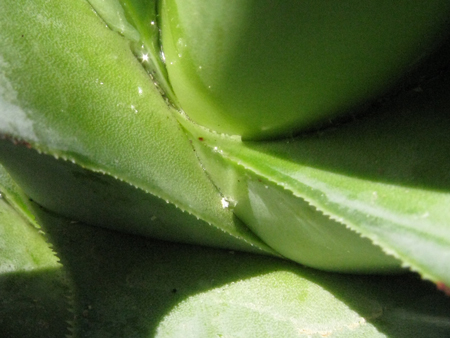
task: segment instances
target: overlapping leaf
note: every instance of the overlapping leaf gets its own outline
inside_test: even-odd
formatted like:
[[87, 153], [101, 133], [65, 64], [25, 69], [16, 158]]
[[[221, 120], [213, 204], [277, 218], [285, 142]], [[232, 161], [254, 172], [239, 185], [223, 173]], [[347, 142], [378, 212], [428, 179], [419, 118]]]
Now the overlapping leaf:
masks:
[[0, 190], [3, 194], [0, 201], [0, 332], [5, 337], [62, 337], [69, 333], [68, 323], [72, 318], [72, 314], [68, 311], [70, 306], [71, 286], [66, 272], [62, 267], [47, 241], [30, 220], [25, 214], [31, 216], [31, 212], [26, 206], [13, 183], [0, 165]]
[[[162, 242], [80, 224], [56, 215], [32, 203], [27, 211], [34, 213], [51, 240], [71, 280], [73, 299], [73, 319], [69, 316], [60, 297], [57, 274], [47, 270], [34, 269], [31, 273], [18, 269], [14, 278], [4, 271], [0, 277], [9, 286], [2, 289], [2, 295], [14, 295], [16, 299], [1, 304], [0, 309], [5, 315], [0, 325], [12, 337], [40, 337], [60, 337], [65, 330], [65, 320], [71, 319], [72, 337], [225, 337], [275, 337], [320, 337], [330, 335], [338, 337], [410, 337], [441, 337], [450, 333], [449, 301], [430, 284], [419, 280], [417, 276], [377, 277], [349, 276], [330, 274], [309, 269], [278, 259], [244, 253]], [[7, 254], [14, 253], [18, 244], [25, 246], [35, 243], [38, 234], [26, 231], [32, 236], [21, 236], [22, 241], [14, 240], [2, 248]], [[10, 234], [19, 229], [24, 220], [14, 221], [14, 229], [8, 226], [3, 216], [0, 228]], [[10, 207], [1, 201], [0, 205], [9, 207], [7, 216], [16, 217]], [[21, 312], [14, 319], [10, 315], [18, 308]], [[28, 307], [24, 301], [28, 296], [32, 306]]]
[[[296, 200], [328, 226], [341, 226], [345, 233], [352, 233], [345, 225], [366, 236], [428, 279], [449, 284], [450, 276], [447, 268], [450, 255], [449, 200], [450, 164], [447, 155], [450, 149], [448, 109], [450, 105], [448, 73], [418, 94], [408, 93], [376, 115], [330, 130], [287, 141], [250, 143], [210, 133], [180, 118], [185, 130], [180, 127], [173, 113], [131, 51], [129, 41], [105, 27], [86, 2], [62, 0], [55, 3], [42, 0], [4, 1], [0, 5], [0, 134], [7, 138], [0, 142], [0, 156], [27, 193], [47, 207], [72, 218], [63, 218], [36, 206], [31, 210], [6, 174], [0, 170], [0, 184], [20, 214], [0, 199], [2, 307], [2, 326], [11, 337], [58, 335], [66, 330], [67, 306], [61, 268], [42, 237], [25, 220], [37, 215], [71, 277], [74, 287], [75, 335], [95, 337], [114, 336], [141, 337], [281, 336], [392, 337], [441, 337], [450, 334], [448, 298], [414, 276], [381, 277], [343, 276], [314, 271], [275, 258], [154, 241], [72, 222], [73, 218], [116, 229], [170, 239], [268, 253], [274, 252], [244, 228], [233, 212], [245, 219], [249, 211], [241, 205]], [[252, 228], [270, 244], [270, 228]], [[71, 161], [65, 162], [36, 152], [28, 147]], [[247, 180], [242, 189], [236, 186], [240, 176]]]
[[[0, 134], [29, 144], [43, 152], [75, 162], [80, 166], [114, 176], [175, 205], [182, 210], [201, 218], [205, 223], [201, 226], [191, 228], [194, 237], [201, 237], [202, 230], [209, 231], [210, 223], [217, 229], [214, 236], [199, 243], [212, 245], [222, 241], [235, 248], [268, 252], [272, 251], [247, 230], [221, 202], [222, 197], [205, 174], [182, 130], [172, 115], [170, 109], [130, 49], [129, 41], [125, 39], [105, 26], [88, 3], [81, 1], [63, 1], [51, 5], [42, 0], [26, 0], [18, 2], [3, 1], [0, 6], [1, 19], [0, 24]], [[46, 197], [44, 192], [40, 198], [31, 194], [33, 179], [22, 187], [36, 200]], [[23, 170], [12, 170], [13, 175], [24, 175], [26, 170], [22, 165]], [[4, 161], [13, 153], [3, 147]], [[71, 193], [67, 187], [61, 186], [55, 188]]]
[[[104, 28], [85, 3], [70, 4], [72, 9], [41, 6], [35, 1], [25, 2], [20, 6], [4, 6], [5, 17], [17, 13], [21, 19], [14, 22], [3, 20], [2, 73], [2, 134], [22, 140], [45, 152], [66, 158], [92, 170], [105, 172], [150, 192], [158, 198], [166, 200], [241, 239], [257, 245], [262, 251], [271, 251], [241, 226], [220, 194], [206, 176], [182, 129], [178, 125], [165, 101], [151, 83], [130, 51], [127, 40]], [[445, 98], [440, 107], [434, 108], [424, 107], [418, 102], [412, 103], [413, 111], [406, 117], [398, 112], [407, 109], [398, 104], [372, 120], [352, 123], [318, 136], [310, 136], [286, 142], [246, 143], [211, 134], [206, 137], [186, 121], [181, 121], [199, 139], [219, 156], [289, 190], [327, 215], [363, 234], [427, 278], [448, 283], [450, 279], [445, 269], [448, 252], [445, 177], [427, 169], [427, 161], [437, 159], [439, 172], [445, 172], [446, 139], [438, 139], [445, 127]], [[33, 196], [32, 173], [20, 167], [21, 150], [13, 150], [3, 141], [3, 158], [31, 195], [45, 204], [45, 182], [40, 195]], [[209, 170], [209, 174], [225, 194], [228, 181], [224, 170]], [[86, 19], [83, 29], [77, 28], [67, 17], [75, 14]], [[216, 232], [217, 238], [224, 237], [228, 247], [244, 248], [224, 233]], [[271, 245], [270, 231], [252, 228]], [[61, 185], [75, 199], [81, 196], [74, 192], [79, 181], [75, 180], [69, 189]], [[118, 196], [131, 189], [116, 182], [120, 188], [109, 194]], [[43, 177], [53, 176], [52, 165], [42, 166]], [[246, 212], [238, 205], [234, 212], [244, 220]], [[218, 240], [199, 240], [204, 244], [217, 245]], [[420, 119], [429, 109], [435, 118]], [[66, 183], [70, 165], [66, 165], [66, 174], [61, 177]], [[436, 105], [438, 97], [423, 99]], [[446, 97], [445, 87], [439, 96]], [[56, 211], [67, 213], [63, 206]], [[231, 199], [240, 200], [231, 194]], [[92, 221], [88, 214], [85, 220]]]
[[[195, 132], [193, 138], [201, 151], [205, 146], [209, 149], [203, 159], [207, 168], [217, 162], [217, 155], [224, 159], [234, 171], [245, 171], [249, 175], [260, 179], [267, 179], [274, 194], [289, 196], [293, 193], [333, 219], [368, 237], [389, 253], [399, 258], [407, 266], [436, 282], [450, 283], [448, 264], [450, 257], [450, 204], [449, 181], [450, 163], [448, 155], [450, 151], [449, 120], [450, 99], [449, 72], [442, 72], [438, 78], [418, 89], [405, 93], [399, 98], [369, 116], [335, 128], [297, 138], [275, 142], [246, 142], [209, 133], [199, 127]], [[214, 176], [219, 187], [236, 187], [227, 191], [225, 195], [252, 195], [251, 187], [239, 188], [235, 177], [218, 174]], [[262, 230], [252, 229], [270, 244], [271, 238]], [[247, 210], [240, 210], [237, 214], [245, 220]]]

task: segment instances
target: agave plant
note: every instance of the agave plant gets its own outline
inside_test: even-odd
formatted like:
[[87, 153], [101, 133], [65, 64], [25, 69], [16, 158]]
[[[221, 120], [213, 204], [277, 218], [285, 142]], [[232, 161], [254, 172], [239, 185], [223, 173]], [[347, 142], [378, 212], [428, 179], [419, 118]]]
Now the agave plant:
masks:
[[449, 2], [444, 0], [416, 1], [321, 1], [84, 0], [3, 0], [0, 4], [0, 268], [0, 332], [12, 337], [450, 337], [450, 210], [450, 141]]

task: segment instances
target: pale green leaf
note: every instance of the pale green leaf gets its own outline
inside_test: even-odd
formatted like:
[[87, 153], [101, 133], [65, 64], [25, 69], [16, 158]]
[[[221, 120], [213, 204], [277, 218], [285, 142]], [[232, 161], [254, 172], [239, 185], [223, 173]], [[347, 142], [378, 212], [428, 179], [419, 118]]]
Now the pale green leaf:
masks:
[[[90, 224], [114, 229], [120, 231], [166, 240], [197, 244], [202, 244], [217, 247], [248, 251], [263, 252], [243, 241], [237, 240], [219, 228], [212, 227], [204, 221], [188, 213], [181, 210], [172, 204], [108, 175], [92, 172], [70, 162], [58, 160], [51, 156], [37, 153], [35, 150], [16, 145], [7, 140], [0, 140], [0, 157], [12, 173], [17, 183], [26, 190], [27, 194], [48, 209], [59, 213], [75, 221], [82, 220]], [[239, 220], [235, 219], [236, 228], [244, 236], [251, 238], [252, 234], [241, 224]], [[20, 201], [20, 197], [15, 193], [14, 197]]]
[[[252, 196], [257, 195], [268, 211], [282, 199], [297, 199], [299, 203], [331, 217], [336, 227], [341, 223], [369, 238], [390, 254], [398, 258], [408, 267], [421, 273], [423, 277], [437, 282], [450, 283], [450, 271], [448, 263], [450, 259], [450, 159], [450, 133], [450, 121], [448, 111], [450, 103], [450, 74], [443, 71], [435, 80], [411, 91], [407, 91], [381, 108], [373, 108], [371, 115], [365, 116], [337, 127], [287, 140], [268, 142], [247, 142], [210, 133], [200, 128], [195, 129], [185, 121], [186, 127], [194, 132], [192, 138], [198, 148], [205, 166], [211, 173], [223, 167], [222, 172], [214, 175], [213, 179], [225, 195], [237, 202], [235, 213], [244, 220], [253, 217], [261, 219], [265, 215], [251, 215], [252, 208], [239, 208], [239, 202], [252, 204]], [[254, 232], [283, 255], [282, 242], [275, 244], [276, 237], [270, 232], [270, 228], [247, 222]], [[293, 225], [274, 222], [281, 232], [289, 233]], [[306, 231], [313, 232], [315, 224], [306, 224]], [[264, 196], [264, 184], [272, 191]], [[295, 240], [286, 235], [285, 244]], [[243, 184], [238, 181], [242, 177], [247, 177]]]
[[[87, 2], [66, 0], [50, 4], [44, 0], [31, 0], [11, 1], [7, 0], [0, 3], [0, 135], [27, 143], [43, 152], [76, 162], [80, 166], [116, 177], [170, 203], [221, 230], [230, 242], [238, 242], [237, 246], [265, 252], [272, 251], [248, 231], [242, 230], [242, 226], [231, 211], [222, 207], [222, 197], [206, 175], [185, 135], [173, 115], [173, 109], [168, 106], [131, 50], [129, 41], [107, 27]], [[31, 186], [22, 187], [37, 202], [51, 194], [51, 185], [47, 185], [49, 190], [39, 196], [30, 194]], [[12, 175], [24, 175], [21, 168], [11, 171]], [[63, 214], [65, 210], [55, 210]]]
[[[69, 333], [67, 321], [72, 320], [72, 315], [68, 310], [70, 305], [69, 301], [70, 291], [65, 270], [61, 266], [42, 234], [9, 204], [5, 201], [5, 193], [0, 200], [0, 330], [2, 337], [34, 337], [38, 338], [61, 337]], [[0, 186], [5, 182], [3, 173], [1, 173]]]
[[332, 274], [301, 267], [279, 259], [257, 255], [164, 242], [123, 234], [81, 224], [75, 224], [39, 209], [36, 214], [51, 238], [66, 268], [70, 270], [76, 286], [75, 299], [77, 317], [74, 334], [81, 337], [191, 337], [196, 338], [227, 337], [327, 337], [443, 337], [450, 334], [450, 301], [430, 283], [421, 281], [416, 275], [375, 277]]
[[[417, 276], [379, 277], [348, 276], [319, 272], [277, 259], [243, 253], [161, 242], [105, 230], [77, 223], [46, 211], [35, 204], [31, 209], [48, 235], [66, 270], [72, 278], [73, 334], [80, 337], [242, 337], [321, 337], [329, 335], [337, 337], [443, 337], [450, 333], [449, 299], [428, 283], [419, 280]], [[61, 300], [61, 273], [38, 269], [39, 273], [19, 273], [17, 278], [6, 274], [6, 287], [1, 289], [5, 322], [1, 322], [3, 330], [12, 338], [19, 337], [60, 336], [55, 330], [65, 331], [65, 302]], [[0, 236], [11, 239], [2, 247], [8, 252], [14, 252], [18, 248], [31, 247], [32, 253], [44, 259], [46, 253], [52, 262], [56, 262], [54, 256], [32, 245], [16, 222], [13, 227], [5, 226], [19, 236]], [[16, 195], [16, 200], [25, 197], [2, 171], [2, 187], [9, 187], [7, 195]], [[32, 239], [38, 234], [27, 224]], [[21, 248], [18, 256], [22, 260], [26, 258]], [[31, 309], [25, 300], [33, 303]]]

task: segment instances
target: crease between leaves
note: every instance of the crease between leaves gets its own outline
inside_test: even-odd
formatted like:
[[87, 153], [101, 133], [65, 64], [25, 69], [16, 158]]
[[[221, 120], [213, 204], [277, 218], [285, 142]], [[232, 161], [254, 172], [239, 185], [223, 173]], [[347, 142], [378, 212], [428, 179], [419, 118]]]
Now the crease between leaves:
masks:
[[[38, 1], [25, 0], [13, 6], [2, 2], [2, 12], [5, 17], [19, 17], [21, 22], [2, 21], [2, 57], [8, 63], [4, 79], [15, 86], [11, 87], [20, 94], [17, 98], [20, 108], [27, 117], [15, 120], [0, 121], [1, 133], [25, 140], [40, 151], [74, 162], [83, 167], [93, 171], [107, 173], [153, 194], [223, 230], [249, 248], [268, 252], [272, 251], [251, 234], [243, 235], [236, 231], [237, 225], [231, 212], [222, 208], [220, 195], [205, 175], [182, 131], [165, 102], [149, 80], [148, 76], [130, 50], [128, 41], [105, 27], [86, 2], [70, 2], [53, 7], [48, 7]], [[18, 59], [16, 52], [28, 48], [39, 54], [52, 55], [51, 59], [40, 58], [30, 61], [31, 55], [23, 54]], [[21, 124], [32, 124], [33, 138], [28, 133], [28, 129], [14, 129]], [[8, 108], [2, 103], [1, 119], [8, 119], [6, 112]], [[76, 25], [76, 21], [84, 22], [82, 30]], [[14, 48], [4, 42], [12, 40]], [[49, 83], [46, 87], [39, 86], [41, 82]], [[1, 100], [8, 102], [8, 97], [3, 96]], [[66, 46], [62, 51], [58, 46]], [[56, 32], [54, 26], [60, 27]]]
[[[443, 281], [448, 284], [450, 280], [446, 267], [450, 257], [448, 219], [448, 169], [450, 165], [445, 150], [449, 148], [447, 108], [449, 96], [448, 72], [443, 72], [440, 77], [422, 88], [423, 93], [407, 92], [381, 110], [378, 115], [350, 123], [335, 129], [299, 138], [275, 142], [243, 142], [208, 132], [202, 128], [195, 129], [189, 126], [195, 138], [202, 138], [201, 144], [220, 154], [225, 158], [251, 172], [277, 184], [280, 188], [289, 190], [335, 220], [345, 224], [354, 230], [371, 239], [389, 253], [401, 258], [405, 266], [417, 271], [425, 278], [438, 282]], [[390, 157], [389, 146], [396, 151], [396, 146], [403, 149], [402, 158], [412, 158], [416, 162], [395, 162], [396, 156]], [[388, 174], [377, 171], [377, 167], [371, 168], [372, 161], [364, 162], [366, 157], [373, 158], [378, 155]], [[421, 168], [423, 175], [414, 174], [413, 168]], [[364, 177], [365, 172], [373, 177], [368, 179]], [[355, 167], [359, 171], [356, 175], [352, 173]], [[421, 165], [427, 163], [429, 168]], [[181, 120], [184, 125], [189, 123]], [[350, 163], [344, 161], [352, 159]]]

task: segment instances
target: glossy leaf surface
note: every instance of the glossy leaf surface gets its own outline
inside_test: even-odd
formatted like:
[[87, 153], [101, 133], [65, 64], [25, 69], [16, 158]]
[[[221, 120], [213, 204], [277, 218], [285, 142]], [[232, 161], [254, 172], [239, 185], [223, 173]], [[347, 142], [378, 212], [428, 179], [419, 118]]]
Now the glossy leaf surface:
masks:
[[232, 212], [223, 208], [220, 194], [205, 174], [190, 144], [166, 103], [130, 49], [129, 41], [107, 28], [94, 12], [89, 4], [83, 1], [64, 1], [51, 5], [42, 0], [1, 3], [0, 38], [0, 134], [27, 142], [41, 151], [76, 162], [80, 166], [94, 171], [108, 174], [150, 193], [203, 220], [223, 232], [230, 242], [239, 242], [251, 249], [255, 245], [269, 252], [266, 246], [248, 232], [242, 231]]
[[335, 2], [286, 0], [279, 2], [268, 0], [218, 0], [214, 1], [194, 0], [162, 0], [161, 11], [162, 46], [166, 57], [166, 63], [170, 81], [181, 107], [192, 120], [217, 132], [241, 136], [245, 139], [283, 138], [293, 132], [302, 131], [317, 124], [327, 124], [329, 119], [345, 114], [351, 109], [383, 93], [406, 73], [448, 35], [450, 4], [445, 0], [420, 1], [410, 0], [395, 1], [345, 0]]
[[[233, 249], [275, 254], [271, 249], [243, 226], [236, 214], [264, 241], [289, 258], [304, 263], [283, 251], [311, 253], [304, 262], [313, 265], [318, 256], [306, 247], [290, 245], [304, 229], [289, 221], [296, 217], [318, 230], [309, 244], [319, 252], [330, 243], [342, 265], [335, 270], [367, 272], [397, 270], [399, 262], [380, 253], [385, 250], [399, 258], [401, 262], [448, 291], [449, 232], [448, 223], [449, 142], [448, 131], [449, 82], [447, 74], [387, 104], [374, 115], [318, 133], [278, 142], [255, 143], [207, 132], [178, 114], [154, 85], [130, 41], [144, 39], [149, 46], [155, 37], [134, 34], [133, 27], [109, 29], [85, 1], [6, 0], [0, 3], [0, 136], [0, 159], [26, 193], [42, 205], [31, 204], [6, 173], [0, 171], [0, 185], [16, 211], [0, 201], [2, 289], [2, 314], [17, 321], [0, 322], [12, 338], [36, 335], [36, 321], [44, 336], [51, 330], [59, 334], [73, 325], [75, 337], [186, 337], [254, 337], [320, 337], [330, 335], [338, 337], [444, 337], [450, 335], [449, 300], [435, 286], [412, 275], [373, 277], [332, 274], [309, 269], [272, 257], [240, 253]], [[24, 220], [33, 220], [33, 213], [50, 238], [73, 286], [73, 303], [68, 304], [60, 267], [41, 235]], [[233, 252], [164, 242], [84, 225], [79, 219], [98, 226], [172, 240], [231, 248]], [[151, 11], [142, 16], [126, 11], [119, 13], [139, 27], [139, 21], [154, 18]], [[144, 2], [125, 0], [113, 3], [128, 6], [138, 8]], [[319, 267], [330, 270], [334, 263], [324, 255]], [[341, 228], [335, 236], [322, 230], [335, 226]], [[67, 317], [68, 306], [76, 313]], [[369, 238], [361, 240], [354, 230]], [[60, 324], [68, 318], [75, 322]], [[374, 240], [382, 249], [371, 245]]]
[[[288, 198], [293, 194], [332, 218], [371, 239], [389, 253], [397, 257], [407, 266], [436, 282], [450, 283], [448, 264], [450, 256], [449, 199], [449, 163], [450, 140], [448, 132], [450, 125], [448, 110], [450, 100], [449, 71], [441, 73], [437, 79], [423, 86], [419, 91], [409, 91], [379, 110], [374, 114], [335, 128], [297, 138], [276, 142], [246, 142], [209, 133], [199, 128], [193, 136], [200, 151], [206, 153], [202, 158], [207, 169], [209, 164], [217, 174], [212, 178], [228, 198], [238, 201], [235, 211], [240, 218], [259, 217], [247, 208], [239, 209], [239, 201], [251, 204], [253, 190], [258, 187], [258, 180], [267, 180], [274, 194], [283, 194]], [[247, 223], [263, 240], [283, 254], [283, 248], [268, 230]], [[239, 177], [233, 176], [233, 171], [246, 171], [256, 183], [240, 185]], [[218, 156], [229, 163], [225, 166], [215, 165]], [[221, 173], [217, 170], [221, 167], [225, 170]], [[271, 201], [276, 203], [277, 197]]]
[[441, 337], [450, 333], [449, 300], [431, 284], [421, 281], [414, 275], [379, 277], [349, 276], [320, 272], [277, 259], [257, 255], [164, 242], [123, 234], [72, 222], [47, 212], [43, 208], [33, 207], [39, 221], [46, 230], [65, 267], [73, 277], [75, 321], [73, 327], [74, 337], [205, 337], [272, 337], [276, 336], [293, 337], [333, 335], [337, 337], [409, 337], [413, 332], [416, 337]]

